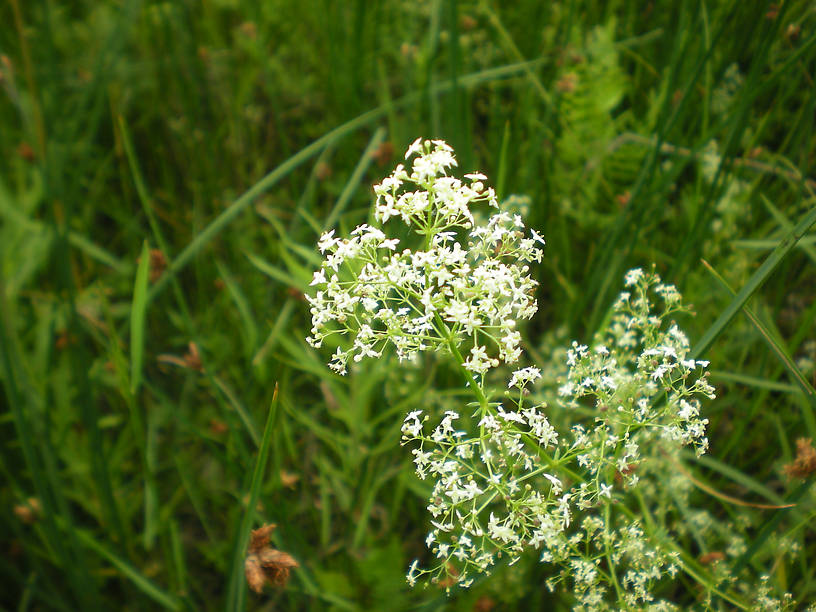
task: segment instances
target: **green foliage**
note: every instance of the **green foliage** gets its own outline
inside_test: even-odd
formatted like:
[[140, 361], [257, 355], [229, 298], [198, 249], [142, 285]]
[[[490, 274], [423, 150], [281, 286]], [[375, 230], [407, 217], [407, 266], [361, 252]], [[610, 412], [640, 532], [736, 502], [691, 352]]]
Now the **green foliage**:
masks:
[[[308, 344], [308, 306], [301, 297], [320, 258], [313, 245], [329, 224], [343, 233], [368, 220], [372, 185], [390, 172], [409, 143], [419, 136], [444, 138], [458, 150], [462, 171], [484, 170], [502, 198], [515, 193], [530, 199], [525, 221], [547, 238], [544, 262], [536, 271], [540, 312], [526, 327], [527, 353], [544, 374], [542, 395], [565, 374], [561, 347], [572, 339], [587, 341], [603, 327], [625, 269], [652, 264], [695, 305], [696, 317], [684, 322], [694, 349], [705, 346], [719, 398], [706, 406], [711, 451], [707, 458], [681, 457], [685, 485], [673, 489], [679, 514], [653, 514], [656, 526], [692, 525], [704, 515], [724, 550], [703, 550], [693, 529], [679, 535], [691, 568], [743, 577], [768, 574], [761, 597], [815, 600], [812, 482], [788, 478], [782, 468], [795, 458], [797, 437], [816, 438], [814, 407], [815, 238], [808, 222], [814, 208], [816, 17], [809, 2], [518, 2], [431, 0], [416, 2], [89, 1], [66, 3], [8, 1], [0, 9], [0, 207], [0, 511], [3, 518], [0, 607], [12, 609], [245, 609], [443, 609], [569, 609], [573, 601], [546, 593], [547, 567], [526, 558], [451, 598], [435, 588], [408, 590], [404, 572], [424, 551], [428, 486], [412, 475], [410, 456], [398, 443], [403, 415], [419, 407], [437, 415], [468, 400], [444, 390], [458, 373], [428, 360], [407, 371], [385, 356], [340, 380]], [[256, 595], [240, 580], [247, 529], [276, 522], [272, 544], [298, 561], [287, 586]], [[705, 606], [704, 598], [681, 579], [659, 595], [684, 607]], [[737, 561], [715, 561], [732, 544]], [[725, 283], [699, 263], [703, 256]], [[785, 511], [757, 507], [792, 503]], [[754, 596], [733, 587], [741, 602]]]

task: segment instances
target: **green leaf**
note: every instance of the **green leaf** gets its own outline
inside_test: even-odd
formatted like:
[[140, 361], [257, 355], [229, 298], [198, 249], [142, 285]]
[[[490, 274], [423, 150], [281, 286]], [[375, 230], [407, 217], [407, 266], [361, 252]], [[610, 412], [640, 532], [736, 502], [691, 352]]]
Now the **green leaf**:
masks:
[[266, 464], [269, 457], [273, 427], [275, 422], [279, 401], [277, 383], [268, 414], [253, 473], [245, 512], [234, 541], [226, 605], [227, 610], [238, 612], [245, 610], [246, 585], [244, 575], [244, 560], [252, 526], [255, 516], [255, 512], [262, 481], [264, 477]]
[[144, 346], [144, 334], [147, 303], [147, 295], [150, 259], [147, 241], [144, 241], [136, 273], [130, 317], [131, 381], [131, 393], [136, 394], [141, 383]]

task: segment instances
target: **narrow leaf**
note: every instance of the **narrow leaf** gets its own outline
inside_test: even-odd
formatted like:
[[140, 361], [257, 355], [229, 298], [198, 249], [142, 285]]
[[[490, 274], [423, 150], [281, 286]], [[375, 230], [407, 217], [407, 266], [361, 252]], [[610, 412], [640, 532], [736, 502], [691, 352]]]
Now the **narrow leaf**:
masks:
[[239, 612], [245, 610], [246, 585], [244, 581], [244, 558], [249, 541], [250, 533], [255, 516], [255, 511], [260, 490], [270, 452], [272, 432], [276, 417], [278, 405], [278, 388], [276, 383], [271, 406], [268, 414], [253, 473], [245, 512], [236, 537], [232, 556], [231, 571], [227, 596], [227, 610]]
[[147, 242], [145, 240], [136, 273], [130, 319], [131, 379], [131, 393], [136, 394], [141, 382], [144, 345], [144, 332], [147, 301], [147, 295], [149, 272], [149, 251]]

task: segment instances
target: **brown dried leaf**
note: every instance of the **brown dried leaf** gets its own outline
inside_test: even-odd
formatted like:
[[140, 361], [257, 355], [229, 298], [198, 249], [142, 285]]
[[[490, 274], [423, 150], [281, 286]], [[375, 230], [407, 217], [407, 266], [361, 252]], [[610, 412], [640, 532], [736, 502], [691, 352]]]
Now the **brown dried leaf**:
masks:
[[39, 499], [30, 496], [24, 503], [13, 506], [13, 512], [18, 518], [18, 519], [27, 524], [33, 524], [40, 516], [42, 509]]
[[165, 270], [168, 264], [167, 260], [163, 252], [159, 249], [151, 249], [149, 252], [149, 279], [151, 283], [155, 283], [161, 276]]
[[266, 582], [266, 577], [255, 554], [249, 554], [245, 560], [245, 575], [250, 588], [257, 593], [261, 593]]
[[182, 357], [169, 354], [162, 354], [157, 357], [157, 362], [171, 364], [183, 368], [199, 371], [203, 371], [203, 365], [197, 345], [192, 341], [188, 343], [188, 352]]
[[270, 534], [275, 530], [277, 524], [268, 524], [252, 531], [250, 539], [249, 550], [250, 553], [258, 553], [264, 548], [268, 546]]
[[292, 556], [285, 552], [269, 547], [269, 538], [276, 525], [269, 524], [252, 531], [247, 556], [245, 560], [245, 573], [247, 581], [251, 589], [258, 593], [262, 591], [267, 582], [278, 587], [286, 586], [291, 569], [299, 566]]
[[297, 474], [281, 469], [279, 475], [282, 486], [289, 488], [294, 488], [296, 484], [301, 477]]
[[799, 478], [804, 479], [816, 471], [816, 450], [813, 446], [812, 439], [806, 438], [800, 438], [796, 440], [797, 450], [797, 455], [793, 462], [783, 466], [783, 470], [790, 479]]

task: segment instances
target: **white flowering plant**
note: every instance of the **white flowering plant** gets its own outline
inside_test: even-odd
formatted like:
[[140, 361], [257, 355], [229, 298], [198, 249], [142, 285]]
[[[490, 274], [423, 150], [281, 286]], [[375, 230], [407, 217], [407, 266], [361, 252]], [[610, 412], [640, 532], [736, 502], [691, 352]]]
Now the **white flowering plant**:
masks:
[[[420, 237], [420, 247], [399, 249], [400, 240], [388, 237], [381, 229], [365, 224], [356, 228], [347, 239], [336, 238], [333, 230], [323, 235], [317, 245], [327, 257], [310, 284], [319, 287], [315, 296], [309, 296], [313, 326], [309, 342], [317, 348], [332, 334], [350, 335], [354, 343], [346, 351], [338, 348], [329, 367], [343, 375], [349, 360], [359, 361], [365, 357], [379, 357], [385, 345], [392, 345], [401, 360], [414, 358], [420, 351], [431, 350], [453, 353], [467, 375], [480, 378], [499, 362], [512, 363], [519, 360], [521, 335], [516, 329], [516, 320], [529, 318], [537, 311], [533, 293], [537, 284], [529, 275], [528, 263], [541, 260], [544, 241], [534, 230], [526, 237], [521, 217], [498, 212], [485, 225], [476, 225], [469, 206], [480, 201], [498, 209], [494, 190], [484, 187], [482, 174], [465, 174], [466, 183], [445, 173], [457, 163], [451, 148], [442, 141], [417, 141], [409, 148], [406, 159], [416, 154], [411, 174], [400, 164], [392, 175], [374, 187], [377, 198], [374, 215], [381, 224], [398, 217]], [[460, 352], [467, 345], [468, 357], [462, 360]]]
[[[416, 560], [406, 575], [412, 585], [422, 578], [449, 588], [455, 584], [466, 587], [501, 562], [513, 563], [530, 550], [553, 568], [547, 586], [568, 588], [583, 609], [672, 606], [655, 598], [652, 586], [686, 568], [679, 552], [637, 510], [637, 489], [645, 463], [659, 461], [684, 445], [705, 454], [707, 420], [701, 416], [701, 399], [715, 397], [705, 371], [708, 362], [689, 358], [689, 341], [671, 317], [687, 310], [677, 290], [650, 271], [630, 270], [606, 328], [590, 346], [573, 342], [567, 353], [566, 368], [552, 402], [530, 401], [542, 371], [534, 366], [509, 369], [509, 381], [501, 366], [516, 364], [522, 356], [520, 322], [537, 311], [530, 265], [542, 261], [544, 240], [535, 230], [528, 230], [520, 216], [502, 211], [483, 174], [464, 174], [464, 181], [448, 174], [458, 165], [452, 149], [444, 141], [418, 139], [407, 149], [406, 162], [374, 188], [376, 225], [362, 224], [345, 239], [326, 232], [317, 245], [326, 258], [312, 279], [310, 344], [319, 349], [328, 338], [338, 346], [328, 366], [344, 375], [350, 363], [381, 356], [390, 346], [401, 360], [412, 360], [425, 350], [446, 355], [460, 372], [473, 401], [445, 413], [436, 421], [422, 409], [410, 410], [402, 424], [402, 444], [411, 446], [417, 477], [433, 482], [428, 506], [430, 529], [426, 541], [433, 562], [422, 568]], [[408, 246], [384, 230], [399, 222], [408, 227]], [[490, 217], [470, 208], [474, 204], [496, 209]]]

